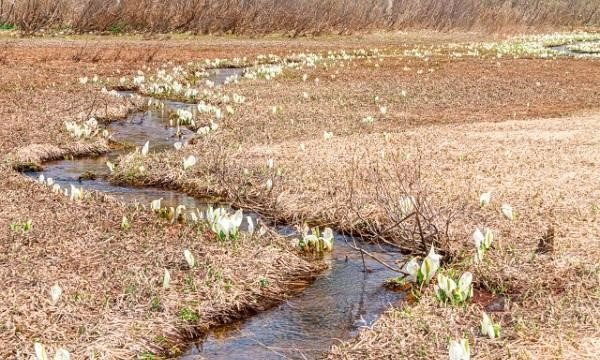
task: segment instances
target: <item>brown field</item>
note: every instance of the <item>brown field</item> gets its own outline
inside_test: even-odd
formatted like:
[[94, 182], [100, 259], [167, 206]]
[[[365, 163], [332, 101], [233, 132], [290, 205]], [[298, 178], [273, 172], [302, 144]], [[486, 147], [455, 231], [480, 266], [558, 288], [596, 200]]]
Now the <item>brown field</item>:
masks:
[[[65, 346], [75, 358], [130, 359], [145, 353], [176, 354], [191, 337], [211, 327], [279, 302], [312, 277], [323, 264], [300, 255], [277, 235], [242, 240], [234, 244], [216, 241], [210, 233], [186, 226], [167, 224], [143, 210], [125, 206], [97, 193], [82, 202], [72, 202], [23, 177], [16, 171], [51, 159], [105, 152], [113, 145], [104, 140], [76, 141], [64, 131], [64, 120], [83, 120], [91, 116], [116, 122], [145, 104], [100, 94], [101, 84], [79, 84], [79, 77], [97, 75], [110, 86], [148, 66], [147, 74], [168, 61], [170, 67], [208, 59], [335, 50], [382, 48], [382, 57], [339, 61], [300, 70], [287, 69], [273, 80], [240, 81], [223, 91], [244, 95], [247, 101], [220, 122], [218, 130], [185, 146], [185, 155], [195, 154], [199, 162], [190, 172], [181, 170], [182, 153], [172, 150], [143, 159], [135, 154], [122, 157], [111, 179], [115, 183], [162, 186], [201, 196], [216, 196], [239, 207], [254, 209], [264, 216], [294, 225], [304, 221], [391, 243], [414, 255], [422, 255], [432, 242], [444, 255], [444, 272], [458, 274], [468, 270], [474, 273], [475, 299], [463, 307], [443, 306], [436, 301], [431, 284], [420, 296], [389, 310], [372, 328], [364, 329], [356, 340], [332, 347], [329, 358], [446, 358], [449, 339], [469, 338], [474, 358], [591, 359], [600, 355], [600, 106], [600, 59], [473, 56], [454, 59], [444, 51], [424, 58], [400, 54], [407, 49], [490, 39], [488, 35], [413, 33], [289, 40], [196, 37], [162, 39], [82, 37], [0, 40], [0, 205], [0, 278], [5, 279], [0, 295], [0, 358], [30, 358], [35, 340], [52, 349]], [[408, 193], [416, 194], [429, 223], [439, 226], [421, 233], [396, 224], [397, 199]], [[495, 234], [494, 246], [482, 264], [472, 264], [474, 227], [491, 228]], [[502, 337], [493, 341], [481, 336], [477, 328], [484, 308], [502, 325]], [[59, 306], [50, 304], [48, 289], [59, 281], [64, 292]], [[186, 270], [182, 250], [191, 249], [203, 267]], [[23, 235], [10, 229], [12, 222], [32, 219], [33, 230]], [[168, 291], [159, 287], [165, 267], [178, 279]], [[500, 205], [510, 203], [518, 215], [514, 222], [501, 217]], [[479, 208], [479, 193], [492, 191], [491, 204]], [[199, 316], [192, 322], [182, 320], [180, 315], [184, 307]], [[119, 228], [124, 214], [132, 222], [129, 231]], [[506, 305], [492, 313], [489, 306], [501, 298]], [[540, 246], [540, 239], [551, 233], [551, 245]], [[266, 169], [267, 159], [274, 159], [275, 170]], [[261, 278], [269, 279], [269, 288], [258, 286]], [[375, 119], [371, 125], [360, 121], [369, 115]], [[268, 178], [274, 181], [270, 191], [264, 186]], [[333, 138], [324, 140], [323, 132], [333, 132]], [[136, 171], [142, 162], [147, 170], [142, 174]], [[205, 272], [208, 265], [220, 275]]]

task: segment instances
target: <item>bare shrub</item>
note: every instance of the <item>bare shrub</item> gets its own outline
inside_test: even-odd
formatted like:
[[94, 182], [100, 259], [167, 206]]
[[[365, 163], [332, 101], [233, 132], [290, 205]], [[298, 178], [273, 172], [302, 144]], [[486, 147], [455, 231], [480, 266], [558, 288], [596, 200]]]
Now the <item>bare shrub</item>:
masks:
[[0, 23], [16, 24], [22, 32], [31, 33], [49, 27], [67, 27], [76, 32], [101, 31], [119, 32], [130, 31], [157, 32], [190, 32], [204, 34], [222, 33], [260, 35], [270, 33], [279, 33], [294, 36], [334, 33], [342, 34], [379, 29], [429, 29], [442, 30], [457, 29], [514, 30], [526, 28], [585, 26], [600, 24], [600, 10], [596, 0], [366, 0], [193, 0], [159, 1], [155, 0], [0, 0]]
[[403, 251], [414, 254], [426, 254], [432, 245], [446, 256], [451, 257], [451, 225], [460, 211], [456, 206], [438, 204], [422, 175], [420, 159], [412, 160], [404, 160], [395, 154], [389, 161], [371, 163], [368, 167], [363, 165], [366, 159], [362, 157], [356, 157], [344, 193], [344, 199], [340, 205], [348, 215], [347, 221], [351, 222], [355, 231], [363, 237], [375, 242], [382, 242], [399, 248]]

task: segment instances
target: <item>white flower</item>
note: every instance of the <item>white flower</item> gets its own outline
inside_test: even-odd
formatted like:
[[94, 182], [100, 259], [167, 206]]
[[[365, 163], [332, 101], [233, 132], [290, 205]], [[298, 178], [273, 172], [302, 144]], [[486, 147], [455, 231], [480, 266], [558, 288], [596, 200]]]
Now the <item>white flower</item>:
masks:
[[52, 187], [54, 183], [54, 182], [53, 178], [49, 177], [46, 180], [46, 184], [48, 187]]
[[417, 280], [418, 273], [420, 270], [420, 266], [416, 258], [412, 258], [411, 260], [404, 265], [403, 269], [407, 274], [406, 279], [411, 282], [416, 282]]
[[302, 79], [303, 81], [307, 81], [308, 77], [308, 75], [307, 74], [303, 74]]
[[387, 106], [381, 106], [379, 109], [381, 114], [384, 115], [388, 114], [387, 113]]
[[149, 141], [147, 141], [144, 145], [141, 150], [141, 154], [142, 156], [146, 156], [148, 154], [149, 150]]
[[125, 215], [123, 215], [121, 225], [121, 229], [124, 230], [128, 230], [130, 228], [130, 224], [129, 221]]
[[40, 174], [38, 178], [38, 182], [42, 184], [46, 183], [45, 182], [45, 176], [42, 174]]
[[183, 143], [181, 142], [175, 142], [174, 144], [174, 148], [177, 150], [181, 150], [183, 147]]
[[334, 135], [333, 136], [333, 132], [329, 132], [325, 131], [323, 134], [323, 136], [324, 140], [328, 140], [332, 139]]
[[499, 338], [500, 334], [500, 329], [499, 325], [494, 324], [489, 316], [484, 312], [482, 314], [482, 319], [480, 324], [480, 328], [482, 335], [487, 336], [491, 339]]
[[459, 280], [458, 285], [458, 289], [461, 300], [464, 301], [473, 296], [472, 276], [473, 278], [472, 273], [468, 272], [464, 272]]
[[150, 207], [152, 211], [156, 212], [160, 210], [161, 208], [161, 204], [162, 198], [158, 199], [151, 201]]
[[248, 225], [247, 230], [250, 235], [252, 235], [254, 232], [254, 223], [251, 217], [249, 216], [246, 217], [246, 218]]
[[106, 164], [108, 168], [111, 173], [114, 172], [115, 168], [115, 166], [112, 162], [108, 161], [107, 160]]
[[190, 251], [186, 249], [185, 251], [184, 249], [184, 257], [187, 263], [190, 268], [193, 268], [195, 264], [195, 260], [194, 257]]
[[[171, 276], [169, 271], [166, 269], [165, 268], [163, 279], [163, 288], [165, 289], [169, 289], [170, 287]], [[191, 265], [190, 267], [192, 267]]]
[[83, 198], [83, 193], [82, 189], [80, 189], [76, 188], [73, 184], [70, 184], [71, 189], [70, 196], [70, 200], [75, 201], [73, 200], [78, 200]]
[[60, 348], [56, 351], [55, 355], [54, 360], [70, 360], [70, 354], [66, 349]]
[[479, 228], [478, 229], [477, 227], [472, 236], [476, 247], [480, 248], [484, 240], [485, 239], [483, 234]]
[[492, 241], [493, 243], [494, 236], [493, 232], [489, 229], [486, 229], [485, 232], [483, 244], [483, 248], [484, 246], [485, 250], [489, 250], [491, 247]]
[[84, 85], [87, 84], [88, 80], [88, 78], [86, 77], [80, 77], [79, 80], [80, 84]]
[[368, 116], [362, 119], [362, 121], [363, 123], [368, 124], [373, 124], [375, 120], [374, 119], [372, 116]]
[[470, 360], [470, 349], [469, 344], [467, 339], [462, 339], [459, 341], [451, 340], [449, 347], [449, 360]]
[[51, 287], [50, 292], [51, 301], [52, 305], [56, 305], [60, 299], [61, 295], [62, 295], [62, 291], [61, 287], [57, 284], [56, 284]]
[[415, 201], [414, 197], [410, 196], [405, 196], [399, 199], [399, 209], [401, 213], [402, 216], [406, 216], [413, 212], [414, 208]]
[[41, 343], [36, 343], [38, 342], [34, 343], [34, 348], [36, 356], [36, 360], [48, 360], [48, 357], [44, 347]]
[[491, 192], [485, 192], [480, 195], [480, 206], [483, 207], [489, 204], [491, 200]]
[[183, 165], [184, 170], [187, 170], [194, 166], [196, 164], [196, 160], [195, 156], [191, 155], [186, 158], [184, 158]]
[[483, 260], [483, 256], [491, 247], [492, 242], [494, 237], [493, 232], [489, 229], [485, 229], [485, 235], [477, 228], [473, 234], [473, 238], [476, 249], [477, 250], [476, 261], [480, 261]]
[[501, 208], [502, 213], [506, 218], [510, 220], [514, 220], [514, 215], [513, 210], [511, 205], [504, 203]]
[[198, 134], [201, 135], [206, 135], [210, 133], [211, 129], [211, 127], [207, 126], [203, 126], [205, 127], [200, 127], [197, 131]]
[[272, 159], [268, 159], [267, 163], [267, 167], [270, 169], [272, 169], [274, 166], [274, 159], [270, 158]]
[[431, 279], [439, 268], [440, 267], [440, 263], [442, 256], [435, 253], [435, 249], [432, 243], [430, 251], [421, 266], [421, 273], [426, 281], [432, 280]]
[[330, 228], [325, 228], [322, 234], [321, 241], [322, 239], [323, 244], [323, 248], [325, 251], [329, 251], [333, 250], [334, 235], [332, 229]]
[[436, 297], [443, 302], [449, 302], [454, 305], [463, 303], [473, 296], [472, 275], [470, 272], [465, 272], [458, 281], [458, 285], [453, 279], [442, 274], [438, 274], [438, 284], [435, 288]]
[[457, 286], [456, 282], [452, 279], [448, 277], [443, 274], [438, 274], [437, 278], [438, 282], [437, 286], [439, 290], [443, 291], [444, 295], [448, 297], [452, 294], [454, 293], [457, 288]]
[[273, 186], [273, 182], [272, 179], [268, 179], [266, 183], [266, 187], [269, 192], [271, 190]]

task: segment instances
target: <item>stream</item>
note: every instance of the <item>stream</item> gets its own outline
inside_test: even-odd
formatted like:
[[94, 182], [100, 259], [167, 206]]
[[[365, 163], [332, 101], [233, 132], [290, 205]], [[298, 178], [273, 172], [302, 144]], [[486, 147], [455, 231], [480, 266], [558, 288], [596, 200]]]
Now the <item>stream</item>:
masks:
[[[404, 294], [387, 290], [383, 286], [384, 280], [398, 275], [380, 264], [368, 258], [364, 259], [346, 243], [355, 241], [367, 250], [390, 262], [403, 256], [391, 249], [365, 243], [336, 233], [333, 252], [325, 256], [324, 261], [330, 266], [316, 280], [297, 296], [271, 309], [235, 323], [214, 328], [202, 339], [191, 345], [181, 358], [186, 360], [207, 358], [212, 359], [312, 359], [321, 357], [337, 342], [353, 339], [362, 327], [369, 326], [391, 305], [403, 300]], [[162, 198], [162, 207], [185, 205], [188, 210], [196, 208], [203, 210], [212, 204], [227, 208], [227, 204], [215, 204], [175, 191], [153, 188], [118, 186], [111, 184], [107, 179], [109, 171], [106, 165], [107, 160], [115, 161], [123, 152], [114, 151], [104, 156], [45, 162], [41, 172], [28, 172], [24, 174], [37, 179], [42, 174], [64, 187], [70, 184], [112, 195], [129, 204], [142, 204], [148, 206], [152, 200]], [[157, 152], [171, 148], [178, 139], [174, 128], [170, 126], [166, 111], [154, 110], [133, 114], [127, 120], [110, 123], [107, 127], [115, 141], [130, 145], [142, 146], [146, 141], [150, 141], [151, 151]], [[217, 85], [222, 84], [227, 76], [244, 71], [241, 69], [229, 69], [223, 73], [213, 74], [209, 79]], [[275, 226], [276, 231], [285, 236], [298, 236], [292, 226]], [[188, 107], [191, 105], [164, 100], [166, 108]], [[194, 134], [190, 131], [183, 129], [183, 140]], [[246, 213], [256, 219], [258, 214]], [[95, 174], [93, 178], [84, 174]]]

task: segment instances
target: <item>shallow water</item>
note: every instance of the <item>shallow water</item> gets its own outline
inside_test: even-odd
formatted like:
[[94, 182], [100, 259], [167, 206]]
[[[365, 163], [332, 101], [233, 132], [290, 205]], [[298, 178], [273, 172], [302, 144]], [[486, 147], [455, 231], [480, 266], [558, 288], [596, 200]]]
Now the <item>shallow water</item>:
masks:
[[[332, 345], [342, 340], [349, 340], [355, 336], [362, 326], [369, 326], [391, 305], [402, 300], [403, 294], [388, 291], [381, 286], [384, 279], [394, 276], [394, 273], [373, 260], [365, 259], [366, 272], [360, 255], [346, 244], [343, 236], [337, 235], [334, 250], [327, 258], [330, 268], [324, 272], [306, 289], [298, 296], [270, 310], [260, 313], [245, 320], [213, 330], [205, 339], [189, 349], [182, 359], [189, 360], [198, 358], [219, 359], [279, 359], [283, 358], [302, 359], [313, 359], [324, 355]], [[392, 262], [392, 256], [373, 246], [368, 246], [368, 251], [379, 252], [379, 257]]]
[[591, 41], [587, 41], [575, 42], [575, 43], [549, 47], [550, 49], [560, 53], [562, 55], [578, 57], [583, 57], [596, 56], [599, 54], [596, 52], [579, 52], [573, 51], [568, 48], [571, 45], [575, 45], [594, 44], [600, 42], [600, 40], [593, 40]]
[[[214, 329], [203, 339], [189, 348], [181, 359], [207, 358], [212, 359], [251, 359], [316, 358], [327, 352], [331, 345], [338, 341], [351, 339], [362, 326], [368, 326], [392, 304], [402, 300], [404, 294], [387, 291], [382, 285], [384, 280], [397, 274], [368, 258], [363, 259], [358, 252], [350, 248], [346, 242], [354, 239], [337, 234], [333, 252], [324, 259], [331, 266], [299, 295], [272, 309], [257, 314], [245, 320]], [[112, 195], [130, 204], [136, 203], [148, 206], [152, 200], [163, 198], [162, 206], [185, 205], [187, 209], [203, 209], [212, 204], [205, 200], [194, 198], [180, 192], [159, 189], [111, 185], [106, 179], [108, 172], [106, 160], [115, 161], [120, 154], [116, 151], [101, 157], [46, 162], [42, 172], [46, 178], [51, 177], [63, 187], [73, 184]], [[133, 115], [125, 121], [112, 123], [109, 127], [115, 141], [140, 146], [150, 140], [151, 151], [159, 151], [172, 147], [174, 142], [181, 141], [170, 126], [165, 112], [154, 110]], [[401, 256], [387, 249], [363, 243], [359, 245], [389, 262]], [[296, 235], [291, 226], [278, 226], [277, 231], [286, 236]], [[168, 102], [166, 106], [179, 107], [190, 106], [187, 104]], [[222, 81], [230, 75], [220, 73], [214, 82]], [[82, 174], [93, 173], [96, 179], [86, 179]], [[28, 176], [37, 178], [41, 172], [29, 172]], [[188, 130], [184, 135], [183, 140], [193, 133]], [[258, 214], [246, 213], [256, 220]]]

